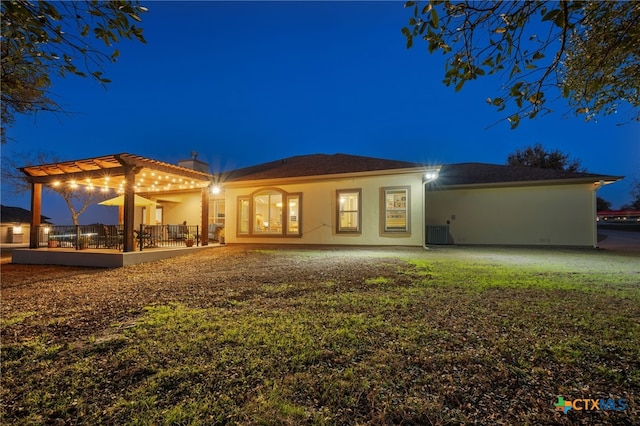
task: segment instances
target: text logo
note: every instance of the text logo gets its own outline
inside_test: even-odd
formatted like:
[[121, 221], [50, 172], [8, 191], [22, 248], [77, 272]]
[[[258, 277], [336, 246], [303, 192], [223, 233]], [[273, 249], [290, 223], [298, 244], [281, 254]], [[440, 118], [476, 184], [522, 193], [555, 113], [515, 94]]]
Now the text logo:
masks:
[[570, 401], [566, 401], [562, 396], [558, 396], [558, 400], [554, 405], [557, 411], [562, 411], [565, 415], [569, 410], [582, 411], [624, 411], [627, 407], [626, 399], [577, 399]]

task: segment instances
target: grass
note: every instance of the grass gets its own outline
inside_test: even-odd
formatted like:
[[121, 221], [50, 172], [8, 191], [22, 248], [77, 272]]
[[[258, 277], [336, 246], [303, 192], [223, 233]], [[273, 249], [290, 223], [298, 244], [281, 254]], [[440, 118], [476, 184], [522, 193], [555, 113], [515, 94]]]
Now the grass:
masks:
[[[124, 328], [119, 323], [70, 344], [59, 344], [46, 332], [2, 347], [2, 423], [8, 424], [80, 423], [84, 424], [177, 425], [216, 424], [296, 425], [379, 424], [463, 424], [475, 422], [503, 424], [596, 423], [638, 424], [640, 385], [640, 292], [636, 275], [567, 273], [531, 267], [442, 259], [435, 261], [423, 258], [406, 260], [385, 276], [371, 275], [359, 282], [307, 281], [291, 284], [258, 284], [243, 302], [192, 306], [179, 302], [150, 305]], [[621, 412], [557, 412], [552, 405], [560, 394], [567, 400], [582, 398], [626, 398], [628, 408]], [[34, 312], [17, 312], [2, 321], [3, 328], [39, 318]], [[300, 256], [295, 253], [263, 252], [263, 256]]]

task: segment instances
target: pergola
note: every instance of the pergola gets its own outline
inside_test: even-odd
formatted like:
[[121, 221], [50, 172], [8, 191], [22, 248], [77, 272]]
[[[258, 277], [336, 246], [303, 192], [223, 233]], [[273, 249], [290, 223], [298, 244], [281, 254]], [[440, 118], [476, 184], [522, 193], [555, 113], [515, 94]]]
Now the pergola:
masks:
[[[188, 190], [200, 189], [202, 198], [201, 209], [202, 230], [206, 230], [208, 225], [209, 187], [214, 177], [207, 173], [126, 153], [122, 153], [92, 158], [23, 167], [19, 169], [28, 177], [31, 184], [31, 223], [30, 248], [37, 248], [37, 229], [41, 223], [42, 185], [49, 185], [53, 187], [60, 185], [83, 186], [98, 190], [103, 189], [111, 189], [124, 195], [123, 217], [124, 233], [124, 252], [133, 251], [134, 243], [134, 194], [163, 194]], [[202, 245], [208, 245], [208, 233], [202, 232]]]

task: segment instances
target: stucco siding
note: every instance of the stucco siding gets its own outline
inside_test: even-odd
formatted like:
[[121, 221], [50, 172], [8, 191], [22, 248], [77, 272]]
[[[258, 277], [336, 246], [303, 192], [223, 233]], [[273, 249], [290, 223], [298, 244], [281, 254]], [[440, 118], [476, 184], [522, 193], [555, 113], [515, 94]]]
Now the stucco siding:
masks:
[[[390, 175], [329, 180], [304, 183], [238, 188], [225, 188], [226, 217], [226, 242], [231, 243], [262, 243], [360, 245], [395, 245], [422, 246], [423, 219], [422, 212], [423, 198], [421, 173]], [[282, 190], [288, 193], [301, 193], [300, 223], [301, 229], [301, 237], [244, 236], [238, 235], [238, 197], [247, 196], [260, 189], [269, 187]], [[381, 232], [380, 187], [410, 187], [410, 233], [394, 234]], [[360, 234], [337, 234], [336, 229], [336, 191], [342, 189], [360, 189], [362, 206], [362, 229]]]
[[577, 246], [593, 246], [595, 210], [593, 203], [593, 184], [576, 185], [533, 186], [521, 187], [448, 190], [428, 192], [426, 196], [426, 223], [432, 225], [441, 225], [449, 222], [451, 239], [454, 244], [542, 245]]

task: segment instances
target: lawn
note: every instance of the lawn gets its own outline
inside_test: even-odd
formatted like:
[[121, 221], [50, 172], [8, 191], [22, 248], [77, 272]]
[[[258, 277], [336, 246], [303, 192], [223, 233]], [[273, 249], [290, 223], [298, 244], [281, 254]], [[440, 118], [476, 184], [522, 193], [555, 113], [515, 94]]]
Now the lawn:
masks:
[[[533, 250], [487, 252], [478, 250], [256, 250], [228, 247], [165, 261], [110, 270], [70, 268], [52, 276], [3, 282], [1, 410], [3, 424], [174, 424], [325, 425], [368, 424], [640, 424], [640, 271], [634, 259], [588, 251], [549, 252]], [[567, 402], [579, 399], [612, 400], [623, 410], [555, 410], [559, 395]], [[20, 265], [2, 265], [8, 271]]]

